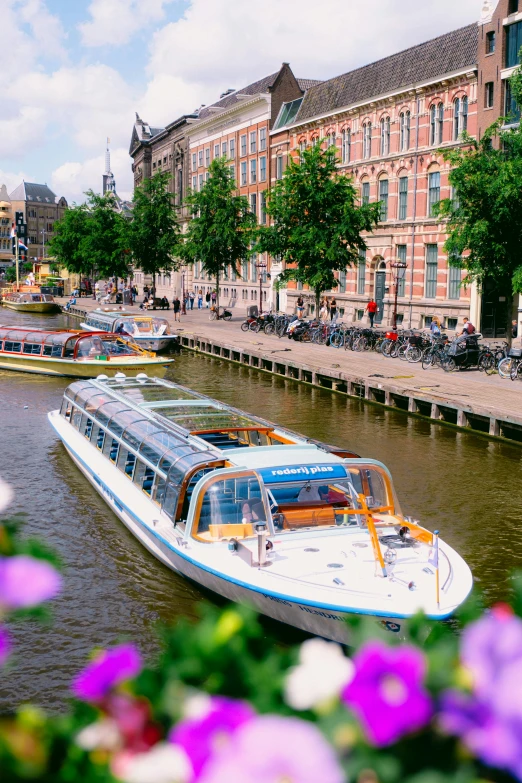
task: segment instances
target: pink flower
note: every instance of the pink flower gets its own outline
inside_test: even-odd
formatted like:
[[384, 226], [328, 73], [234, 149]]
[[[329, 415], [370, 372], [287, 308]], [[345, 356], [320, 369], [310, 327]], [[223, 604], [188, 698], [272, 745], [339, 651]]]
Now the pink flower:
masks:
[[363, 725], [369, 740], [376, 746], [384, 746], [394, 743], [404, 735], [421, 728], [430, 720], [432, 709], [430, 699], [423, 686], [425, 671], [425, 659], [421, 652], [412, 646], [404, 645], [400, 647], [390, 648], [380, 642], [369, 642], [354, 656], [355, 676], [343, 693], [343, 700], [358, 716]]
[[234, 735], [234, 741], [212, 758], [206, 766], [198, 783], [283, 783], [345, 783], [345, 776], [333, 750], [315, 725], [298, 719], [267, 715], [254, 718], [240, 727]]
[[9, 636], [6, 630], [0, 626], [0, 666], [4, 664], [8, 657], [10, 653], [11, 648], [11, 644]]
[[183, 748], [192, 765], [193, 773], [193, 779], [197, 780], [209, 758], [217, 751], [229, 745], [232, 737], [239, 726], [252, 719], [255, 714], [252, 708], [248, 704], [223, 697], [211, 697], [207, 703], [206, 708], [200, 716], [183, 720], [172, 730], [169, 736], [169, 741]]
[[134, 677], [141, 671], [142, 661], [139, 652], [133, 644], [122, 644], [109, 650], [103, 651], [78, 674], [72, 684], [72, 691], [77, 698], [90, 702], [97, 702], [104, 698], [114, 686]]
[[56, 596], [61, 589], [61, 577], [55, 569], [49, 562], [24, 555], [0, 558], [0, 606], [8, 610], [33, 607]]

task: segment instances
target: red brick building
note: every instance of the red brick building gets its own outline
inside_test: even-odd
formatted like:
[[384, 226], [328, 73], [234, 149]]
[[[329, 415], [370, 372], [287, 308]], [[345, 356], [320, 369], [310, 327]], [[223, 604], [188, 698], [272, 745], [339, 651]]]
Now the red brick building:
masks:
[[[282, 175], [289, 155], [297, 157], [302, 146], [317, 143], [336, 146], [340, 169], [353, 178], [362, 202], [381, 201], [381, 222], [377, 230], [366, 238], [368, 249], [358, 266], [339, 275], [339, 287], [334, 293], [345, 322], [366, 322], [364, 311], [370, 297], [374, 297], [379, 307], [379, 323], [391, 324], [395, 284], [392, 262], [403, 261], [406, 267], [399, 280], [399, 321], [406, 326], [423, 327], [436, 315], [443, 318], [450, 329], [455, 328], [464, 315], [478, 316], [478, 296], [475, 290], [461, 288], [461, 271], [449, 266], [443, 247], [446, 237], [444, 225], [434, 213], [434, 204], [451, 195], [448, 179], [449, 168], [440, 151], [461, 144], [462, 131], [477, 134], [478, 89], [477, 66], [479, 28], [474, 24], [312, 87], [301, 100], [288, 107], [290, 121], [284, 119], [284, 106], [271, 134], [271, 148], [273, 181]], [[279, 304], [291, 310], [300, 291], [290, 287]], [[313, 293], [302, 291], [312, 313], [314, 308]]]

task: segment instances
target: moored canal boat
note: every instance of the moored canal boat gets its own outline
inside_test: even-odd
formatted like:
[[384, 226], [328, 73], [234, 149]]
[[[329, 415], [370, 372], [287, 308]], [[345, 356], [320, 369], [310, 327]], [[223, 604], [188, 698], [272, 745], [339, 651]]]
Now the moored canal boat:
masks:
[[2, 296], [2, 305], [9, 309], [23, 312], [44, 313], [53, 313], [59, 311], [60, 307], [55, 301], [52, 295], [32, 292], [10, 292]]
[[155, 376], [163, 376], [167, 368], [173, 360], [157, 356], [125, 341], [115, 334], [93, 333], [74, 331], [48, 331], [7, 326], [0, 326], [0, 369], [69, 377], [93, 378], [102, 373], [108, 376], [112, 376], [121, 371], [140, 373], [145, 372]]
[[136, 315], [130, 312], [97, 309], [88, 313], [80, 326], [90, 332], [98, 331], [120, 333], [123, 338], [130, 339], [134, 343], [142, 347], [156, 352], [176, 348], [178, 343], [178, 336], [171, 334], [168, 320], [148, 315]]
[[404, 620], [422, 609], [433, 620], [448, 618], [466, 598], [473, 584], [469, 567], [452, 548], [417, 523], [402, 515], [389, 472], [382, 464], [330, 446], [309, 442], [306, 438], [173, 383], [140, 375], [130, 379], [122, 375], [73, 383], [65, 392], [61, 409], [49, 413], [49, 419], [72, 459], [118, 517], [152, 554], [171, 569], [233, 601], [247, 601], [264, 614], [314, 634], [344, 642], [349, 641], [345, 617], [359, 613], [375, 617], [391, 631], [400, 633]]

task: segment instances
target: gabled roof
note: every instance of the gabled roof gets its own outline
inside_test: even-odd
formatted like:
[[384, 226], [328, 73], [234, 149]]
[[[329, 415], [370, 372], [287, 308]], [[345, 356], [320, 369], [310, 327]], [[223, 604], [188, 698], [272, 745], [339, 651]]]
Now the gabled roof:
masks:
[[30, 183], [23, 181], [10, 195], [10, 199], [13, 201], [31, 201], [40, 202], [43, 204], [56, 204], [56, 195], [52, 192], [48, 186], [35, 183]]
[[300, 87], [303, 92], [311, 88], [312, 87], [322, 83], [323, 80], [305, 79], [297, 78], [297, 81]]
[[213, 109], [227, 109], [242, 101], [238, 96], [242, 95], [253, 96], [262, 93], [266, 93], [274, 84], [279, 72], [278, 71], [238, 90], [225, 96], [221, 99], [210, 106], [203, 107], [199, 112], [198, 120], [206, 119], [214, 114]]
[[296, 120], [298, 122], [322, 115], [340, 108], [369, 100], [372, 98], [469, 68], [476, 68], [478, 53], [478, 25], [474, 23], [355, 70], [313, 86], [307, 91]]

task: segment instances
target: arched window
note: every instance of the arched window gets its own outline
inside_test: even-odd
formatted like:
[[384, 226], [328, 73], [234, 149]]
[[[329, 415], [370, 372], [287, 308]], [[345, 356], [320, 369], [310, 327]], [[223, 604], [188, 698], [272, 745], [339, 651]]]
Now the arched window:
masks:
[[369, 180], [363, 180], [361, 187], [361, 205], [368, 205], [370, 202], [370, 184]]
[[372, 126], [371, 122], [367, 122], [363, 124], [363, 158], [367, 159], [371, 157], [371, 140]]
[[380, 150], [381, 156], [389, 155], [390, 149], [390, 117], [383, 117], [380, 122], [381, 130], [381, 141]]
[[351, 158], [351, 129], [345, 129], [342, 133], [342, 163], [345, 164], [350, 162]]
[[441, 181], [440, 176], [440, 172], [435, 165], [428, 173], [428, 217], [435, 217], [436, 215], [435, 207], [440, 201], [440, 187]]
[[326, 139], [326, 144], [327, 148], [334, 147], [335, 147], [336, 143], [336, 136], [335, 132], [332, 132], [327, 134]]
[[411, 116], [410, 111], [405, 111], [400, 114], [400, 151], [407, 151], [410, 147], [410, 138]]
[[440, 145], [443, 141], [444, 116], [444, 105], [441, 101], [437, 108], [437, 139], [436, 143]]
[[307, 146], [307, 143], [305, 139], [303, 140], [301, 140], [299, 144], [299, 154], [301, 160], [302, 158], [303, 152], [304, 152]]
[[467, 130], [468, 108], [468, 96], [464, 96], [461, 98], [456, 98], [454, 102], [454, 140], [457, 140], [462, 133]]

